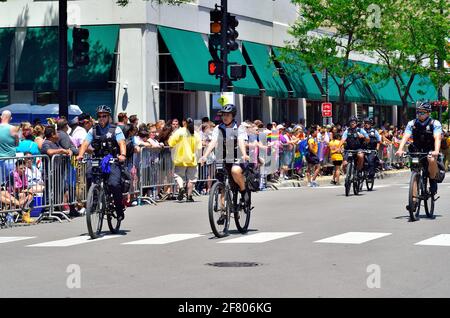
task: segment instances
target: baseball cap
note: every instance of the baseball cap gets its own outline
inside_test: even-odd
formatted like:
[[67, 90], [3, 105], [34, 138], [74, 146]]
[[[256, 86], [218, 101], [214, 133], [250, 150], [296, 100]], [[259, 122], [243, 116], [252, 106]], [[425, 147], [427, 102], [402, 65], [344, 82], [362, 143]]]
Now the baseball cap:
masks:
[[280, 130], [278, 129], [284, 129], [285, 127], [283, 125], [279, 124], [280, 125], [277, 125], [276, 129]]

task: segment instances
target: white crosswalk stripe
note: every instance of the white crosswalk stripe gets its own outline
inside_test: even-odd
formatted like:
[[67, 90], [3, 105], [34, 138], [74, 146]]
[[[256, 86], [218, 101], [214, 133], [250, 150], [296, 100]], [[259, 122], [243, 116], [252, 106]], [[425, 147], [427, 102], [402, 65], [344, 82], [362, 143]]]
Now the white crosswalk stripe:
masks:
[[386, 236], [391, 235], [391, 233], [385, 233], [365, 232], [349, 232], [342, 234], [319, 240], [314, 242], [319, 243], [327, 243], [348, 244], [360, 244]]
[[301, 232], [264, 232], [262, 233], [255, 234], [251, 235], [248, 235], [233, 239], [231, 239], [219, 242], [217, 243], [262, 243], [282, 238], [299, 234], [303, 233]]
[[435, 246], [450, 246], [450, 234], [442, 234], [435, 236], [425, 240], [424, 240], [414, 244], [416, 245]]
[[8, 243], [12, 242], [25, 240], [30, 239], [37, 238], [35, 237], [0, 237], [0, 244], [4, 243]]
[[186, 240], [200, 237], [205, 235], [197, 234], [170, 234], [168, 235], [160, 236], [152, 238], [136, 241], [125, 243], [122, 244], [124, 245], [156, 245], [167, 244]]
[[48, 242], [41, 243], [37, 244], [29, 245], [26, 247], [66, 247], [78, 245], [88, 243], [98, 242], [101, 241], [114, 238], [123, 237], [120, 235], [107, 235], [93, 240], [88, 236], [82, 236], [76, 237], [60, 240]]

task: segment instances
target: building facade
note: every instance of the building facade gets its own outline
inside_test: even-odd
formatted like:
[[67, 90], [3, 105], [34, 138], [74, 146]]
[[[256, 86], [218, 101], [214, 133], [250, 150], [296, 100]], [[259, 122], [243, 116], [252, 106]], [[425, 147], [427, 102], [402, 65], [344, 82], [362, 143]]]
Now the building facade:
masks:
[[[142, 122], [154, 122], [159, 119], [190, 117], [199, 118], [206, 116], [213, 118], [218, 109], [212, 94], [218, 90], [218, 80], [207, 74], [207, 63], [210, 56], [207, 48], [210, 19], [210, 11], [218, 0], [199, 0], [179, 6], [158, 5], [150, 1], [132, 0], [127, 7], [119, 7], [114, 0], [68, 0], [68, 24], [89, 28], [90, 58], [91, 64], [84, 68], [69, 70], [69, 102], [79, 105], [84, 111], [93, 113], [98, 104], [107, 104], [113, 107], [115, 113], [137, 114]], [[289, 41], [288, 28], [298, 17], [298, 9], [287, 0], [229, 0], [229, 11], [237, 16], [240, 48], [231, 55], [233, 61], [248, 65], [247, 78], [235, 83], [235, 102], [238, 107], [239, 120], [254, 119], [297, 122], [301, 118], [309, 124], [322, 122], [320, 104], [323, 94], [314, 82], [320, 79], [320, 73], [316, 78], [297, 69], [290, 73], [285, 71], [291, 66], [268, 61], [271, 55], [277, 55], [277, 49]], [[0, 4], [0, 102], [4, 105], [16, 103], [43, 104], [58, 103], [58, 1], [28, 0], [11, 0]], [[362, 98], [356, 90], [347, 97], [349, 113], [360, 115], [378, 114], [380, 123], [384, 120], [396, 123], [399, 99], [395, 97], [387, 103], [379, 103], [369, 96]], [[357, 61], [373, 62], [368, 57], [354, 56]], [[71, 33], [69, 29], [69, 46], [71, 43]], [[296, 79], [292, 74], [298, 72]]]

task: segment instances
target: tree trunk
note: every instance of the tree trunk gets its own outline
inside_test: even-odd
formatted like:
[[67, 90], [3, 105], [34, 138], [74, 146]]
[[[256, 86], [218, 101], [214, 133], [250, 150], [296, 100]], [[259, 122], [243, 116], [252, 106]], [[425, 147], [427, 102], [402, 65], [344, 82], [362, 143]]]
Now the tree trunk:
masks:
[[406, 98], [402, 98], [402, 107], [400, 125], [406, 125], [408, 122], [408, 103]]
[[344, 87], [340, 85], [339, 88], [339, 100], [338, 104], [339, 114], [339, 122], [344, 125], [346, 124], [350, 116], [348, 107], [347, 106], [345, 103], [345, 89]]

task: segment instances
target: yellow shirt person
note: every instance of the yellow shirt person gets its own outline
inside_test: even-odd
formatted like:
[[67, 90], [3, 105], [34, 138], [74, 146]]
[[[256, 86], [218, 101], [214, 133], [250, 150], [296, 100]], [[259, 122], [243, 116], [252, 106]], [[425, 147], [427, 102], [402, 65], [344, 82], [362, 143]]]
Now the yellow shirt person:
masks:
[[339, 149], [340, 140], [334, 139], [329, 144], [331, 156], [331, 160], [334, 161], [343, 161], [343, 158], [342, 154], [341, 149]]
[[197, 167], [197, 159], [196, 152], [202, 150], [202, 144], [200, 136], [196, 131], [192, 136], [187, 129], [183, 127], [176, 130], [169, 139], [168, 143], [170, 147], [174, 147], [173, 157], [173, 161], [175, 166], [189, 167]]

